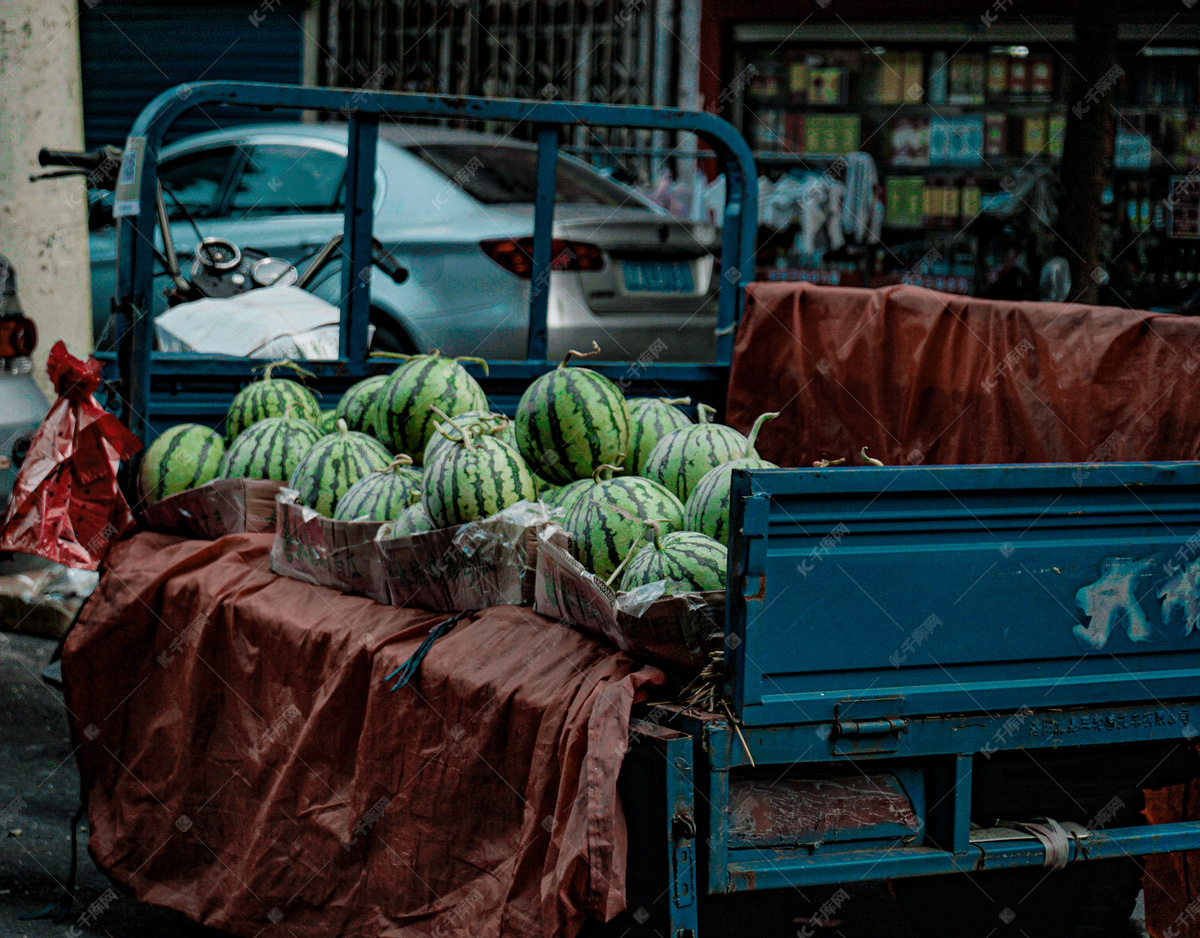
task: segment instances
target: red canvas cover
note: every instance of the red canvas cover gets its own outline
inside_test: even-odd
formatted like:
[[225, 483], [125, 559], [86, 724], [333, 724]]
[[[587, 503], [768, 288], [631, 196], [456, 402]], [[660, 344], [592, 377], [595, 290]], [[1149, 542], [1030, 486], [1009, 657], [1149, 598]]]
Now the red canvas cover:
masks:
[[113, 547], [100, 583], [66, 644], [62, 665], [90, 824], [90, 850], [101, 869], [140, 900], [178, 909], [197, 921], [243, 936], [311, 938], [430, 935], [495, 936], [574, 935], [587, 914], [606, 919], [624, 907], [625, 827], [616, 789], [633, 700], [663, 678], [660, 672], [519, 606], [498, 606], [470, 616], [434, 645], [413, 684], [392, 694], [383, 683], [446, 614], [386, 606], [270, 573], [271, 535], [232, 535], [211, 542], [143, 532]]
[[1194, 405], [1200, 381], [1200, 318], [1070, 304], [1003, 302], [950, 295], [904, 284], [875, 290], [813, 286], [805, 283], [756, 283], [749, 286], [745, 316], [737, 335], [728, 399], [727, 422], [744, 432], [763, 411], [782, 411], [782, 416], [763, 425], [757, 448], [763, 457], [782, 466], [809, 466], [818, 459], [853, 458], [864, 447], [887, 465], [1192, 460], [1200, 457], [1200, 409]]

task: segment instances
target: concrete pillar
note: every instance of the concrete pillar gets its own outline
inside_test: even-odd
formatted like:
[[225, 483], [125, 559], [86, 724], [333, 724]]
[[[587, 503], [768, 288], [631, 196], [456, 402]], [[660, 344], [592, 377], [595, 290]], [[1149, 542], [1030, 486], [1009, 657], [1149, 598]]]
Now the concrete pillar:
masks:
[[83, 149], [83, 125], [77, 0], [0, 0], [0, 251], [11, 260], [17, 272], [21, 303], [40, 331], [34, 370], [49, 394], [44, 365], [49, 350], [58, 339], [64, 340], [73, 354], [83, 356], [92, 350], [91, 300], [86, 191], [82, 176], [31, 183], [28, 174], [40, 171], [36, 158], [39, 148]]

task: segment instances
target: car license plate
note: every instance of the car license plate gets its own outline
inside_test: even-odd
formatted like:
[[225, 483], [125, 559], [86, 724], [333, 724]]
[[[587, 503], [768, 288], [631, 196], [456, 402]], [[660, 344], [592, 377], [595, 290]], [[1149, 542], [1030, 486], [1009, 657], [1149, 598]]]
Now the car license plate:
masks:
[[622, 260], [625, 290], [631, 292], [656, 292], [691, 293], [695, 291], [691, 262], [685, 260], [673, 261], [649, 260]]

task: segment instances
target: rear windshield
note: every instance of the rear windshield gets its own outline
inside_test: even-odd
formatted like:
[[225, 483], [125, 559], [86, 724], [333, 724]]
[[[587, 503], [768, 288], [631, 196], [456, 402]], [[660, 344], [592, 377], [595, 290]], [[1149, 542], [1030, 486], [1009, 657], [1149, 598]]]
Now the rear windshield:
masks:
[[[536, 190], [536, 150], [512, 146], [477, 144], [432, 144], [409, 147], [411, 152], [483, 204], [534, 203]], [[560, 157], [556, 168], [556, 202], [586, 204], [616, 207], [627, 204], [640, 205], [628, 190], [574, 163]]]

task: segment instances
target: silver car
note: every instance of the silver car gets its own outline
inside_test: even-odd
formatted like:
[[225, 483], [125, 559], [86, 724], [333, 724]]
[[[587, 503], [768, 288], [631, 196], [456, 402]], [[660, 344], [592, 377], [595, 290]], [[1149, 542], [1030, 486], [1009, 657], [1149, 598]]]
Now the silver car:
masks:
[[[378, 155], [374, 234], [411, 273], [399, 286], [375, 270], [371, 286], [375, 349], [398, 351], [440, 349], [444, 354], [520, 360], [526, 353], [536, 149], [533, 145], [487, 134], [403, 125], [382, 125]], [[680, 221], [631, 189], [564, 155], [558, 162], [554, 232], [556, 269], [550, 276], [548, 320], [550, 358], [598, 343], [606, 360], [713, 361], [715, 352], [718, 232], [710, 225]], [[176, 246], [182, 258], [193, 251], [200, 235], [226, 238], [241, 247], [254, 247], [299, 265], [341, 228], [347, 143], [345, 125], [296, 123], [238, 127], [189, 137], [164, 147], [159, 161]], [[97, 347], [112, 346], [106, 326], [115, 285], [116, 238], [110, 215], [93, 211], [91, 245]], [[309, 289], [336, 304], [340, 290], [340, 271], [331, 264]]]

